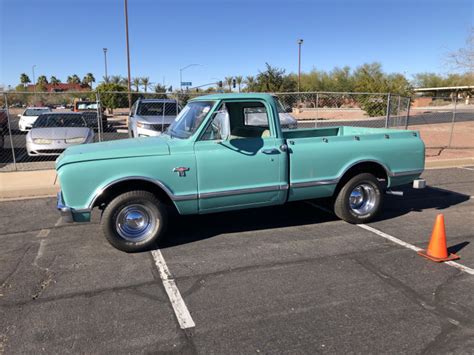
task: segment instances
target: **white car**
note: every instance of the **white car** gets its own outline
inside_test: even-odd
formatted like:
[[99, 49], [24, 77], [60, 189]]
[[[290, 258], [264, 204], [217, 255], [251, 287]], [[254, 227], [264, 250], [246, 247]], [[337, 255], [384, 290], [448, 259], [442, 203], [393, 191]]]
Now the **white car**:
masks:
[[51, 109], [48, 107], [27, 107], [23, 113], [18, 115], [20, 119], [19, 120], [19, 125], [18, 123], [19, 129], [20, 131], [25, 132], [29, 131], [40, 114], [44, 113], [51, 112]]
[[129, 133], [130, 137], [144, 137], [157, 136], [164, 132], [175, 119], [179, 110], [179, 106], [176, 100], [168, 99], [138, 99], [132, 107], [129, 119]]
[[65, 112], [57, 112], [53, 113], [48, 113], [40, 115], [26, 136], [26, 147], [29, 156], [59, 156], [64, 150], [73, 145], [93, 143], [94, 139], [94, 132], [92, 128], [89, 128], [81, 113]]

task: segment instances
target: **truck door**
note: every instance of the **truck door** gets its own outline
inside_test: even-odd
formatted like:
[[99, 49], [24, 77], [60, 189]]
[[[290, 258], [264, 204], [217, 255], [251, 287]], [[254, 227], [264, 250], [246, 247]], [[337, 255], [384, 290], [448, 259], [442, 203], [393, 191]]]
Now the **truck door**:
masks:
[[208, 212], [280, 204], [286, 201], [286, 194], [288, 189], [287, 178], [287, 153], [279, 148], [284, 142], [276, 137], [275, 130], [269, 120], [272, 119], [271, 110], [264, 101], [224, 101], [219, 109], [212, 116], [203, 134], [195, 143], [195, 149], [198, 179], [199, 205], [199, 212]]

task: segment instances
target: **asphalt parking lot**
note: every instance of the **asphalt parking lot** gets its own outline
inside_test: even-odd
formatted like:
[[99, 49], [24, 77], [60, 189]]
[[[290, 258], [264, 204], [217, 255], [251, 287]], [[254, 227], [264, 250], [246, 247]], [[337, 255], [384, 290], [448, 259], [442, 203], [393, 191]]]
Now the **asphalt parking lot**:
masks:
[[[445, 353], [474, 353], [474, 167], [448, 169], [428, 170], [423, 174], [430, 186], [424, 190], [404, 189], [405, 197], [386, 196], [384, 213], [379, 220], [366, 226], [349, 225], [309, 203], [296, 203], [279, 207], [176, 219], [160, 252], [126, 254], [113, 249], [100, 234], [97, 214], [91, 224], [63, 225], [59, 223], [53, 198], [0, 202], [0, 353], [44, 352], [49, 353], [87, 352], [100, 353], [161, 352], [192, 353]], [[427, 245], [437, 213], [445, 214], [449, 250], [458, 253], [462, 258], [452, 265], [431, 263], [394, 239], [422, 249]], [[184, 304], [171, 303], [168, 293], [170, 283], [175, 284]], [[319, 206], [325, 207], [325, 202], [313, 201]]]

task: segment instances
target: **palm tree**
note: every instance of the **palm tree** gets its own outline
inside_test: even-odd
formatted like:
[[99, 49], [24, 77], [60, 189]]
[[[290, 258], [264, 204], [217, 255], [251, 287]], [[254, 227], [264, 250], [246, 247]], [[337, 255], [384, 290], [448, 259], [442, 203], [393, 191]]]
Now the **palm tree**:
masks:
[[82, 83], [88, 86], [92, 89], [92, 83], [96, 81], [94, 75], [91, 73], [87, 73], [84, 77], [82, 81]]
[[123, 78], [119, 75], [113, 75], [109, 77], [109, 82], [113, 83], [114, 84], [122, 84]]
[[233, 77], [229, 76], [231, 77], [225, 77], [224, 79], [226, 83], [229, 88], [229, 91], [232, 91], [232, 83]]
[[110, 77], [108, 76], [103, 76], [103, 83], [107, 84], [110, 83]]
[[241, 85], [243, 81], [243, 77], [240, 75], [239, 75], [235, 77], [236, 82], [238, 86], [238, 91], [240, 94], [241, 90]]
[[37, 80], [37, 84], [39, 84], [43, 85], [48, 84], [48, 81], [46, 76], [44, 75], [40, 75]]
[[54, 76], [51, 76], [50, 79], [50, 84], [53, 84], [51, 85], [55, 86], [61, 82], [59, 79]]
[[142, 81], [141, 78], [137, 77], [133, 78], [132, 77], [131, 86], [133, 86], [134, 87], [136, 92], [139, 92], [140, 86], [142, 85]]
[[31, 83], [31, 81], [29, 77], [24, 73], [23, 72], [20, 76], [20, 83], [24, 85], [22, 86], [26, 86], [29, 83]]
[[151, 84], [150, 79], [149, 77], [142, 77], [141, 80], [141, 85], [143, 86], [144, 90], [145, 94], [146, 93], [148, 88], [151, 87], [152, 82]]
[[81, 82], [80, 78], [75, 74], [71, 75], [73, 76], [68, 76], [67, 79], [67, 83], [70, 84], [80, 84]]
[[246, 91], [253, 91], [255, 87], [256, 82], [255, 81], [255, 77], [253, 76], [247, 76], [245, 80], [246, 87], [247, 85]]

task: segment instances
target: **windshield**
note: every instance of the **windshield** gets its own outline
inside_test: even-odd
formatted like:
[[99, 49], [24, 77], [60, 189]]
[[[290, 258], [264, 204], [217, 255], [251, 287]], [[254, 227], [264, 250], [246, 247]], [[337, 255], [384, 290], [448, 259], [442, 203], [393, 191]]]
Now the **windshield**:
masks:
[[165, 115], [165, 116], [169, 115], [176, 116], [177, 112], [177, 104], [173, 102], [141, 102], [138, 107], [137, 115], [144, 116], [161, 116]]
[[63, 115], [55, 114], [41, 114], [33, 125], [33, 128], [61, 127], [86, 127], [86, 124], [83, 118], [78, 114], [61, 114]]
[[188, 138], [195, 133], [197, 129], [201, 124], [204, 119], [214, 105], [214, 101], [197, 101], [188, 103], [176, 118], [174, 122], [169, 126], [168, 132], [172, 137], [183, 138]]
[[33, 108], [31, 109], [26, 109], [23, 115], [26, 116], [38, 116], [45, 112], [50, 112], [50, 109], [48, 108], [39, 108], [35, 109]]

